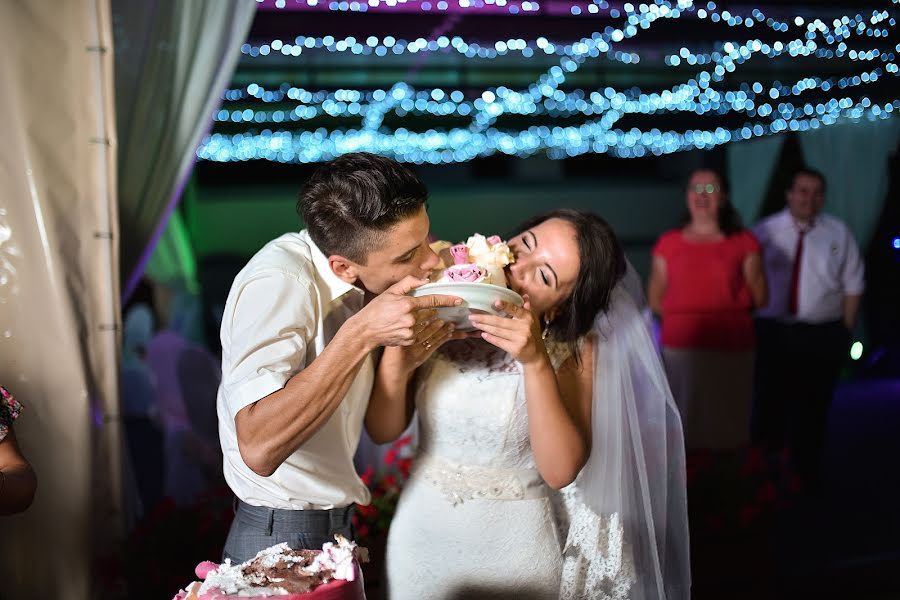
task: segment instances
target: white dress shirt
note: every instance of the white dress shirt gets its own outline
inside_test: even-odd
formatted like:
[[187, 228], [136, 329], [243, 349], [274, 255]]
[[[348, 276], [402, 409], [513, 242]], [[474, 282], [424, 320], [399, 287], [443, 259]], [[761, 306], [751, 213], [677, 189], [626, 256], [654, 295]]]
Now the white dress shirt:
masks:
[[848, 228], [839, 220], [824, 214], [818, 215], [805, 235], [799, 273], [797, 307], [797, 315], [790, 315], [789, 306], [792, 271], [800, 228], [788, 211], [788, 208], [759, 222], [752, 230], [763, 248], [763, 259], [769, 292], [769, 304], [757, 312], [759, 316], [788, 321], [797, 321], [816, 324], [843, 319], [843, 300], [845, 296], [862, 294], [864, 290], [864, 268], [856, 242]]
[[222, 381], [218, 392], [217, 409], [226, 480], [236, 496], [248, 504], [283, 509], [327, 509], [356, 503], [368, 504], [370, 493], [356, 473], [353, 462], [374, 377], [374, 360], [368, 356], [339, 407], [321, 428], [268, 477], [257, 476], [243, 461], [237, 443], [235, 416], [241, 409], [284, 387], [288, 380], [319, 356], [343, 323], [364, 306], [363, 290], [341, 280], [331, 270], [327, 260], [305, 231], [288, 233], [270, 242], [258, 252], [235, 278], [225, 306], [221, 329], [222, 355]]

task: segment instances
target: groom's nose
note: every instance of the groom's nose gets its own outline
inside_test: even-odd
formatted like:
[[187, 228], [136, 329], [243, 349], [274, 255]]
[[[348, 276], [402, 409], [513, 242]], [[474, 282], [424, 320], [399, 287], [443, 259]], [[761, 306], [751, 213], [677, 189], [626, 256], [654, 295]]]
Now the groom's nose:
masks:
[[426, 274], [436, 267], [440, 260], [437, 254], [432, 250], [430, 246], [426, 246], [426, 254], [424, 262], [422, 262], [420, 267]]

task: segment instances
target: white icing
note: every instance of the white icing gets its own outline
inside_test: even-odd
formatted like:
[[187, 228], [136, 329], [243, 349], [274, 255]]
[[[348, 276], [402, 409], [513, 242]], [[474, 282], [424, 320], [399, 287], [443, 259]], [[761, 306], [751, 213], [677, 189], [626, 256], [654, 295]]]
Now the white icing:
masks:
[[[262, 550], [252, 559], [242, 564], [234, 564], [228, 559], [215, 570], [209, 572], [198, 593], [203, 594], [214, 589], [224, 594], [236, 596], [281, 596], [290, 593], [285, 589], [271, 584], [272, 580], [267, 580], [263, 575], [256, 573], [245, 575], [243, 569], [258, 558], [264, 568], [274, 567], [280, 560], [289, 563], [303, 562], [303, 558], [289, 554], [290, 548], [285, 542]], [[366, 550], [340, 536], [336, 536], [337, 543], [326, 543], [311, 564], [301, 568], [306, 572], [313, 574], [328, 570], [333, 571], [332, 579], [354, 581], [356, 573], [354, 559], [367, 560]]]

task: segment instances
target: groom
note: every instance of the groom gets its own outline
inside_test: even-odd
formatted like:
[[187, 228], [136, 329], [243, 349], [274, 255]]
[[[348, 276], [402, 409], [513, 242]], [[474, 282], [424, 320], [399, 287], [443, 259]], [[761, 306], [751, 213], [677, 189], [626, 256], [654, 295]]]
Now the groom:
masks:
[[428, 245], [429, 221], [425, 208], [427, 189], [412, 172], [391, 159], [366, 153], [351, 153], [318, 167], [300, 194], [298, 209], [308, 229], [283, 235], [264, 246], [235, 278], [225, 307], [221, 330], [223, 375], [218, 394], [217, 408], [225, 478], [237, 498], [235, 517], [225, 545], [224, 557], [241, 563], [270, 545], [286, 542], [295, 548], [319, 548], [337, 532], [352, 539], [351, 518], [354, 504], [370, 502], [369, 492], [355, 472], [353, 461], [374, 377], [373, 351], [380, 346], [423, 344], [424, 323], [435, 318], [434, 307], [458, 305], [458, 297], [432, 295], [416, 299], [406, 296], [439, 261]]

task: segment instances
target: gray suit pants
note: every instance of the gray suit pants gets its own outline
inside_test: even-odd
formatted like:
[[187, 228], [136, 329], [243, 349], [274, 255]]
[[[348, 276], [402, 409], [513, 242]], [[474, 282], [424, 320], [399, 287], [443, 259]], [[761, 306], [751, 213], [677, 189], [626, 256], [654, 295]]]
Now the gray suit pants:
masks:
[[355, 505], [327, 510], [287, 510], [253, 506], [236, 499], [235, 504], [235, 517], [230, 529], [223, 552], [223, 559], [228, 558], [234, 563], [240, 563], [253, 558], [259, 551], [274, 545], [286, 542], [293, 549], [320, 549], [325, 542], [334, 542], [334, 534], [340, 534], [351, 541], [354, 537], [351, 521]]

